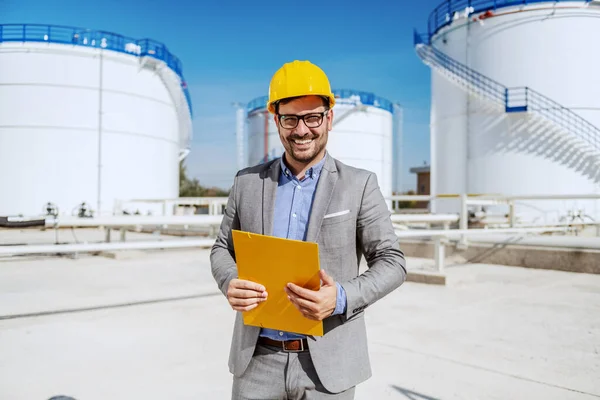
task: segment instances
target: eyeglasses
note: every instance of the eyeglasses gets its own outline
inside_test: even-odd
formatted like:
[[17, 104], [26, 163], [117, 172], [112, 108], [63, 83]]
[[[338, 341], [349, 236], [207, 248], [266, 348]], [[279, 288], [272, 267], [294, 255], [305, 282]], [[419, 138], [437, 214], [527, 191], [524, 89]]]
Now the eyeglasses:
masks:
[[278, 119], [280, 124], [283, 128], [290, 129], [296, 128], [300, 120], [303, 120], [304, 124], [309, 128], [315, 128], [319, 127], [322, 123], [325, 116], [330, 110], [325, 110], [324, 112], [316, 113], [312, 113], [304, 115], [295, 115], [291, 114], [283, 115], [278, 115]]

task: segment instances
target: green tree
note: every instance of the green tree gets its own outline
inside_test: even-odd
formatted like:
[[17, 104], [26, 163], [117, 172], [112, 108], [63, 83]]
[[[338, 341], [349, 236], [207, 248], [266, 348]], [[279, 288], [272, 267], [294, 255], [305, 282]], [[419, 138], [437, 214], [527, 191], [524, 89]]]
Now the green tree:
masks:
[[187, 168], [182, 160], [179, 165], [179, 197], [226, 197], [229, 195], [229, 191], [214, 187], [208, 188], [205, 187], [200, 184], [197, 178], [189, 179], [187, 175]]

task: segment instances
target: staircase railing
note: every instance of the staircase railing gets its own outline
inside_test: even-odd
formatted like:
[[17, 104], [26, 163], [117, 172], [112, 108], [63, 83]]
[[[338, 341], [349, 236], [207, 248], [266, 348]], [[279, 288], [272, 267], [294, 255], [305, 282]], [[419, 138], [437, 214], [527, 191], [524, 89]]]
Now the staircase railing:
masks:
[[515, 87], [509, 88], [463, 64], [430, 45], [427, 40], [428, 35], [421, 35], [414, 31], [414, 42], [417, 53], [424, 63], [432, 67], [447, 73], [458, 79], [472, 91], [502, 105], [507, 113], [522, 112], [530, 112], [538, 115], [562, 128], [569, 133], [591, 145], [596, 152], [600, 155], [600, 129], [571, 110], [542, 94], [528, 87]]

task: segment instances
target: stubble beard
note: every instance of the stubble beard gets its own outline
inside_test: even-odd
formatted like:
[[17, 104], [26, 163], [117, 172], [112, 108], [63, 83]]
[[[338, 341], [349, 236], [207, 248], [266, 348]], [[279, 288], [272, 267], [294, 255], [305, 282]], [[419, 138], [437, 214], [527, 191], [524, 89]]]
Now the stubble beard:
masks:
[[294, 145], [293, 140], [300, 138], [297, 137], [292, 137], [285, 139], [288, 147], [286, 151], [293, 160], [300, 163], [304, 164], [308, 164], [316, 159], [321, 153], [326, 146], [326, 142], [321, 135], [317, 137], [312, 137], [315, 139], [312, 144], [314, 147], [314, 151], [304, 152], [298, 152], [294, 150]]

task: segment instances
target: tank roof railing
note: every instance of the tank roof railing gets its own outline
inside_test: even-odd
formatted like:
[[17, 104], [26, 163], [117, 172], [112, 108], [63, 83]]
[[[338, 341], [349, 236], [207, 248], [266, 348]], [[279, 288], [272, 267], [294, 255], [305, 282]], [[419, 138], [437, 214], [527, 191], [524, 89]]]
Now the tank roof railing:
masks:
[[181, 61], [167, 49], [166, 45], [151, 39], [135, 39], [114, 33], [98, 30], [94, 30], [83, 28], [53, 25], [33, 24], [0, 24], [0, 42], [28, 42], [53, 43], [104, 49], [140, 57], [147, 56], [162, 61], [174, 72], [178, 75], [181, 81], [181, 86], [187, 100], [190, 113], [192, 116], [192, 107], [190, 95], [183, 74], [183, 67]]
[[[450, 24], [455, 20], [461, 17], [465, 18], [472, 14], [479, 13], [506, 7], [517, 6], [521, 6], [538, 3], [564, 3], [578, 1], [576, 0], [445, 0], [434, 9], [430, 14], [428, 20], [427, 34], [427, 39], [426, 43], [429, 44], [432, 37], [441, 29]], [[579, 0], [579, 2], [588, 3], [593, 0]]]
[[[332, 91], [336, 99], [341, 99], [340, 104], [342, 104], [343, 100], [347, 100], [355, 102], [359, 104], [371, 106], [382, 109], [391, 113], [394, 113], [394, 103], [384, 98], [377, 96], [372, 93], [349, 89], [334, 89]], [[268, 96], [262, 96], [252, 100], [247, 104], [246, 109], [247, 113], [251, 113], [254, 111], [267, 108]]]

